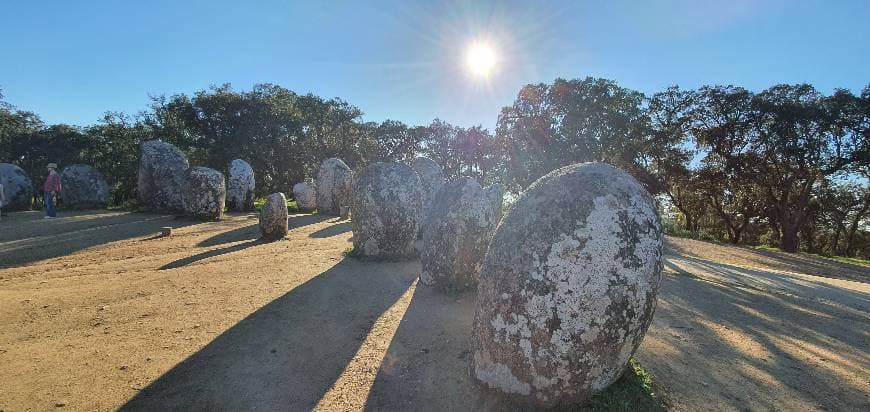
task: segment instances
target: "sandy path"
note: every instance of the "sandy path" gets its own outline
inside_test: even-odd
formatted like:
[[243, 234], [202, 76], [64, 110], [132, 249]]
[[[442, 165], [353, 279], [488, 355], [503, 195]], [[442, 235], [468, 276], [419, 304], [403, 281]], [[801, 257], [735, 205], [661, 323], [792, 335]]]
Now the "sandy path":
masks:
[[[500, 409], [505, 405], [478, 390], [468, 375], [468, 340], [475, 295], [447, 296], [415, 283], [420, 262], [373, 263], [343, 258], [342, 251], [349, 246], [349, 225], [330, 218], [301, 215], [291, 217], [291, 232], [286, 241], [265, 244], [257, 241], [256, 216], [239, 215], [218, 223], [201, 223], [164, 216], [103, 212], [71, 216], [45, 223], [35, 214], [14, 214], [0, 222], [0, 348], [0, 410], [46, 410], [60, 403], [72, 410], [144, 409], [385, 410], [445, 410]], [[791, 409], [868, 410], [870, 389], [870, 309], [868, 284], [847, 280], [868, 276], [866, 268], [810, 262], [805, 268], [825, 267], [823, 277], [750, 250], [672, 239], [655, 320], [637, 356], [652, 373], [658, 390], [669, 407], [677, 410], [722, 409]], [[176, 226], [172, 239], [151, 238], [160, 226]], [[708, 253], [724, 264], [697, 257]]]

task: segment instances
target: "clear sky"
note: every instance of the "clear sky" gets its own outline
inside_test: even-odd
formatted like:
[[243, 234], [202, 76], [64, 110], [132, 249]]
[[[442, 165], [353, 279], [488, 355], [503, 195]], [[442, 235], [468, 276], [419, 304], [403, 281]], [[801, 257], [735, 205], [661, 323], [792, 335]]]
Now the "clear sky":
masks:
[[[92, 124], [108, 109], [134, 113], [146, 108], [149, 95], [188, 93], [228, 81], [238, 90], [247, 90], [255, 83], [275, 83], [300, 93], [311, 92], [324, 97], [340, 97], [363, 109], [366, 120], [396, 119], [413, 125], [426, 124], [436, 117], [458, 125], [494, 127], [499, 109], [511, 103], [522, 85], [561, 78], [604, 77], [649, 94], [674, 83], [690, 89], [703, 84], [736, 84], [756, 91], [777, 83], [809, 82], [827, 94], [838, 86], [858, 91], [870, 81], [870, 1], [733, 0], [725, 1], [567, 1], [563, 2], [463, 1], [298, 1], [33, 1], [4, 0], [0, 5], [0, 86], [7, 101], [22, 109], [38, 112], [47, 123]], [[486, 78], [471, 75], [464, 64], [467, 47], [476, 40], [490, 43], [498, 59], [493, 72]]]

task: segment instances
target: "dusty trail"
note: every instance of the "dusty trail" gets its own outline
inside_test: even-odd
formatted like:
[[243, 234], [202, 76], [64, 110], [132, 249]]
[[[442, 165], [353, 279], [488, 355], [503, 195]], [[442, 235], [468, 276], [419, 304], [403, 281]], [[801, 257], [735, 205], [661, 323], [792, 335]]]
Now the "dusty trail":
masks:
[[[46, 410], [61, 404], [70, 410], [149, 409], [281, 409], [461, 410], [500, 407], [474, 386], [467, 372], [468, 340], [475, 295], [446, 296], [416, 283], [420, 262], [372, 263], [342, 257], [351, 236], [349, 225], [330, 217], [292, 215], [288, 240], [268, 244], [257, 241], [256, 215], [235, 215], [222, 222], [202, 223], [160, 215], [93, 212], [40, 221], [38, 213], [11, 214], [0, 221], [0, 365], [0, 410]], [[665, 403], [674, 410], [725, 409], [793, 409], [870, 410], [870, 268], [670, 238], [666, 268], [654, 322], [637, 356], [652, 374]], [[171, 238], [152, 238], [163, 225], [177, 228]]]

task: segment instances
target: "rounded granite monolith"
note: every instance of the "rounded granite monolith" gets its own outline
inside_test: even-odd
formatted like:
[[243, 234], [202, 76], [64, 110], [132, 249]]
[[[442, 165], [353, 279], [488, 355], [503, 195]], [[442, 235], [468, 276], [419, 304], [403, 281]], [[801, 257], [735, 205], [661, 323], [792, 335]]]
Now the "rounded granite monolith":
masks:
[[182, 189], [189, 164], [187, 158], [182, 151], [173, 145], [159, 140], [151, 140], [142, 143], [140, 147], [140, 154], [137, 189], [140, 202], [145, 209], [153, 211], [180, 213], [184, 211], [184, 207], [182, 199]]
[[226, 197], [226, 187], [223, 174], [216, 170], [205, 167], [192, 167], [187, 171], [182, 191], [182, 196], [185, 214], [192, 217], [203, 219], [220, 220], [223, 215]]
[[313, 186], [301, 181], [293, 186], [293, 193], [297, 204], [297, 208], [302, 211], [314, 211], [317, 207], [316, 198], [316, 191]]
[[496, 226], [502, 198], [493, 196], [480, 186], [474, 178], [463, 177], [444, 184], [434, 197], [431, 209], [424, 219], [425, 229], [421, 254], [421, 281], [426, 284], [450, 291], [462, 291], [476, 286], [481, 264]]
[[29, 210], [31, 206], [33, 193], [33, 187], [32, 182], [24, 170], [17, 166], [9, 163], [0, 163], [0, 182], [3, 186], [6, 202], [3, 206], [3, 211], [8, 211]]
[[264, 240], [271, 241], [280, 240], [286, 236], [288, 232], [288, 212], [285, 195], [282, 193], [273, 193], [268, 196], [260, 211], [259, 224], [261, 235]]
[[630, 357], [640, 344], [653, 318], [662, 265], [662, 229], [655, 202], [642, 186], [626, 172], [602, 163], [585, 163], [558, 169], [539, 179], [523, 192], [498, 225], [481, 269], [472, 339], [474, 377], [484, 385], [501, 392], [517, 402], [540, 408], [580, 404], [618, 379], [626, 369]]
[[240, 159], [236, 159], [230, 162], [228, 170], [229, 174], [227, 185], [227, 190], [226, 203], [229, 211], [238, 212], [248, 212], [252, 211], [254, 207], [255, 185], [255, 179], [253, 169], [246, 161]]
[[91, 166], [82, 164], [74, 164], [65, 167], [61, 172], [60, 176], [62, 187], [62, 204], [65, 209], [83, 210], [90, 209], [103, 209], [107, 207], [109, 200], [109, 187], [103, 175]]
[[352, 201], [353, 172], [344, 162], [336, 158], [332, 158], [324, 160], [320, 167], [317, 179], [316, 200], [319, 213], [333, 215], [338, 215], [340, 211], [340, 207], [349, 205]]
[[354, 251], [358, 256], [385, 259], [408, 257], [414, 254], [414, 245], [422, 213], [423, 195], [419, 176], [408, 166], [395, 163], [378, 163], [367, 166], [357, 180], [353, 190], [352, 215], [351, 224], [353, 232]]

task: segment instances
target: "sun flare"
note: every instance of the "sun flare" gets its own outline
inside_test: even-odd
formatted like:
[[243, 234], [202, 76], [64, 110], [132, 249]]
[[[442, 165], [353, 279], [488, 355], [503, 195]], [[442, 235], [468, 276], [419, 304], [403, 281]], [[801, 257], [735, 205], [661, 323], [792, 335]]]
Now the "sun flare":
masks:
[[465, 58], [466, 67], [471, 74], [481, 77], [488, 77], [496, 69], [497, 63], [497, 55], [495, 51], [489, 44], [478, 42], [470, 45], [466, 51]]

